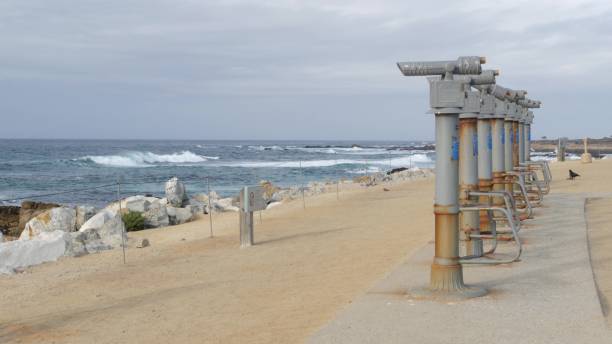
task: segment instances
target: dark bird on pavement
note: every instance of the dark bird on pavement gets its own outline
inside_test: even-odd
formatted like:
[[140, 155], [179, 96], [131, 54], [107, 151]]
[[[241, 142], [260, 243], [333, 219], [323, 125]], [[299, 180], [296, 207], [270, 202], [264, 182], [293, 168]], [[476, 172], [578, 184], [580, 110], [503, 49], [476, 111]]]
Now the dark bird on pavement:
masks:
[[580, 176], [579, 174], [575, 172], [570, 169], [569, 172], [569, 180], [574, 180], [575, 178]]

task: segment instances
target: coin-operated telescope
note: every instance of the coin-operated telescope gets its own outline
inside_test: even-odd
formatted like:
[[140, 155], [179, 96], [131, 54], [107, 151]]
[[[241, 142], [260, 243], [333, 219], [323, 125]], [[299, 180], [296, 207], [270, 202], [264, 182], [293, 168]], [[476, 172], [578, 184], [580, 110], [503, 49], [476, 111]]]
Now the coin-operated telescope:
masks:
[[523, 137], [524, 143], [524, 161], [530, 161], [531, 149], [531, 125], [533, 122], [534, 116], [533, 112], [529, 109], [537, 108], [541, 108], [541, 101], [525, 98], [518, 100], [518, 104], [526, 109], [526, 112], [524, 116], [524, 133]]
[[431, 111], [435, 114], [436, 138], [436, 183], [434, 213], [435, 217], [435, 254], [431, 268], [430, 285], [426, 292], [431, 293], [440, 293], [460, 298], [480, 296], [486, 293], [485, 289], [466, 286], [463, 280], [462, 267], [459, 262], [458, 189], [458, 171], [459, 149], [458, 126], [459, 114], [466, 113], [475, 109], [478, 113], [480, 108], [479, 100], [469, 93], [469, 85], [479, 82], [484, 82], [486, 78], [491, 78], [488, 83], [494, 83], [494, 73], [482, 73], [481, 65], [486, 62], [485, 58], [476, 56], [465, 56], [452, 61], [401, 62], [397, 64], [404, 76], [435, 76], [429, 78]]

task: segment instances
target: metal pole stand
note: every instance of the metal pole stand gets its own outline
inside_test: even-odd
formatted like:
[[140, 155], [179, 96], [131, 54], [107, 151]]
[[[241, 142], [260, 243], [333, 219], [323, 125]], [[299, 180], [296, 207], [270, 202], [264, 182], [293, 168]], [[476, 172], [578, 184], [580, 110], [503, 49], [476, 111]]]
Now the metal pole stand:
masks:
[[265, 209], [266, 205], [263, 195], [263, 188], [260, 186], [247, 186], [241, 190], [239, 199], [240, 203], [239, 222], [240, 220], [240, 247], [243, 248], [255, 245], [254, 244], [254, 229], [253, 212]]
[[254, 245], [254, 237], [253, 232], [254, 234], [253, 212], [246, 212], [241, 209], [240, 212], [240, 247], [243, 248], [248, 247]]

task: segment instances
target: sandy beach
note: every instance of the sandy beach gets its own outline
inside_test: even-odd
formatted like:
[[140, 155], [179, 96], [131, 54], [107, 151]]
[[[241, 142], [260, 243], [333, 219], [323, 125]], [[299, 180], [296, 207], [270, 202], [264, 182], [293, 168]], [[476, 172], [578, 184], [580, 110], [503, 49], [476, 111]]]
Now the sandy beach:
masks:
[[[256, 215], [255, 247], [243, 249], [238, 248], [238, 217], [236, 213], [214, 216], [215, 238], [209, 238], [208, 217], [180, 226], [129, 233], [131, 237], [147, 237], [152, 245], [143, 249], [131, 248], [127, 249], [127, 265], [122, 265], [121, 249], [41, 265], [12, 276], [0, 276], [0, 342], [115, 343], [119, 342], [242, 343], [287, 343], [302, 342], [332, 319], [341, 310], [388, 273], [401, 262], [433, 239], [433, 218], [432, 214], [433, 178], [397, 184], [343, 191], [338, 201], [333, 193], [306, 198], [306, 210], [299, 199], [265, 211], [261, 223]], [[599, 160], [585, 166], [578, 161], [551, 164], [553, 174], [552, 193], [595, 193], [612, 192], [612, 160]], [[610, 294], [612, 279], [597, 271], [606, 271], [604, 258], [612, 243], [604, 240], [592, 253], [601, 292]], [[597, 216], [598, 234], [605, 238], [612, 215], [601, 207], [599, 212], [586, 212]], [[566, 180], [569, 167], [582, 175], [575, 181]]]
[[255, 238], [256, 246], [245, 249], [238, 248], [238, 214], [228, 213], [214, 217], [215, 237], [210, 240], [208, 218], [176, 227], [129, 233], [133, 237], [147, 237], [152, 246], [144, 249], [128, 248], [126, 265], [122, 264], [121, 249], [74, 259], [66, 259], [32, 268], [21, 274], [0, 278], [2, 293], [0, 309], [9, 311], [0, 313], [0, 340], [7, 341], [38, 342], [52, 340], [70, 342], [215, 342], [224, 343], [257, 342], [299, 342], [334, 316], [336, 311], [380, 278], [402, 258], [431, 238], [431, 204], [433, 183], [431, 179], [400, 184], [375, 187], [342, 192], [340, 201], [331, 193], [306, 199], [306, 210], [299, 200], [264, 211], [261, 224], [256, 216]]

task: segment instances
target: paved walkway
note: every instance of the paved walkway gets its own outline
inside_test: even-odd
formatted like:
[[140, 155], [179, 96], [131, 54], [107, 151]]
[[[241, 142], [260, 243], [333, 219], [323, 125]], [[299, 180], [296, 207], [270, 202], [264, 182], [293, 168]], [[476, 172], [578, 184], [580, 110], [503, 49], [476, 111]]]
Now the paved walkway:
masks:
[[[522, 260], [509, 265], [466, 267], [464, 273], [466, 283], [484, 287], [489, 290], [488, 296], [461, 302], [440, 302], [421, 300], [411, 297], [410, 291], [424, 287], [429, 278], [429, 267], [433, 253], [433, 244], [429, 244], [390, 274], [367, 293], [353, 303], [310, 339], [310, 343], [448, 343], [612, 343], [612, 332], [606, 327], [594, 282], [589, 256], [584, 215], [584, 201], [587, 195], [569, 194], [548, 195], [543, 207], [537, 209], [535, 219], [528, 221], [521, 231], [521, 237], [525, 242]], [[508, 250], [511, 244], [506, 242], [502, 250]]]

